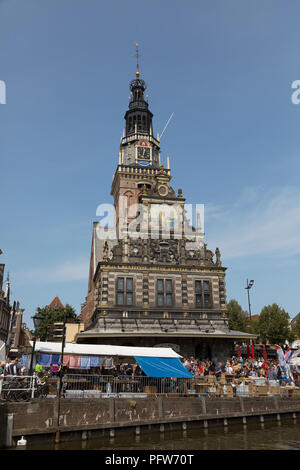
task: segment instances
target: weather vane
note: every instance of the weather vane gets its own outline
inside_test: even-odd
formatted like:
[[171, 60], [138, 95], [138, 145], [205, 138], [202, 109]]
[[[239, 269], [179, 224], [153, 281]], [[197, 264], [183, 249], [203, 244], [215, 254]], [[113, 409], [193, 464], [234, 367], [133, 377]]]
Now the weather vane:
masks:
[[137, 67], [136, 76], [138, 77], [140, 76], [139, 67], [139, 59], [141, 56], [141, 54], [139, 52], [139, 47], [138, 49], [139, 45], [138, 42], [135, 42], [136, 48], [136, 53], [134, 55], [136, 58], [137, 63]]

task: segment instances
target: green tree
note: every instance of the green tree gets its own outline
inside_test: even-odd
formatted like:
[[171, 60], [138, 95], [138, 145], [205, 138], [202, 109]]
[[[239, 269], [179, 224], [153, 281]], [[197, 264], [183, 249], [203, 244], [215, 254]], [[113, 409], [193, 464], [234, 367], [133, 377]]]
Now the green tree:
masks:
[[294, 335], [290, 328], [289, 323], [289, 315], [284, 309], [279, 307], [276, 303], [271, 304], [264, 307], [261, 311], [257, 324], [257, 333], [259, 334], [260, 340], [264, 343], [268, 342], [272, 344], [277, 344], [283, 346], [286, 340], [293, 341]]
[[239, 304], [236, 299], [231, 299], [228, 303], [227, 305], [229, 325], [229, 328], [233, 330], [245, 332], [248, 332], [249, 328], [248, 312], [242, 310], [242, 308]]
[[46, 306], [42, 308], [38, 307], [36, 310], [36, 315], [43, 318], [40, 327], [36, 331], [37, 335], [42, 341], [46, 339], [47, 331], [50, 325], [57, 322], [63, 322], [65, 318], [67, 322], [68, 321], [78, 319], [75, 310], [69, 304], [65, 304], [67, 305], [61, 307], [53, 308]]
[[259, 336], [259, 331], [258, 320], [252, 318], [251, 321], [248, 322], [248, 327], [247, 332]]

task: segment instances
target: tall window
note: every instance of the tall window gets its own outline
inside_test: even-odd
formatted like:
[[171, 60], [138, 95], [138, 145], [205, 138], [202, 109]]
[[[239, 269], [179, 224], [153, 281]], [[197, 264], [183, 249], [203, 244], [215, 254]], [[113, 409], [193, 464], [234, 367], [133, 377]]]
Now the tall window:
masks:
[[202, 290], [201, 281], [195, 281], [195, 295], [196, 307], [202, 308]]
[[196, 307], [201, 308], [209, 308], [212, 306], [211, 297], [211, 290], [210, 281], [202, 280], [204, 281], [196, 280], [195, 283], [195, 301]]
[[117, 282], [116, 297], [117, 305], [129, 305], [127, 306], [133, 305], [133, 278], [129, 278], [119, 277], [117, 278]]
[[157, 306], [172, 306], [173, 304], [173, 297], [172, 280], [170, 279], [157, 279]]

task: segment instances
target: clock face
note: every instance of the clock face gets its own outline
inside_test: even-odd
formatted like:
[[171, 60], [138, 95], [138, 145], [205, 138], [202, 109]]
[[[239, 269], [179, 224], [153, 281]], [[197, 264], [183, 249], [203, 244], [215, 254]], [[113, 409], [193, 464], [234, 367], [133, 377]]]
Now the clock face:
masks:
[[166, 196], [168, 193], [168, 187], [164, 185], [161, 185], [158, 189], [159, 194], [162, 196]]
[[138, 147], [137, 151], [138, 155], [138, 158], [141, 159], [150, 160], [150, 148], [148, 147]]

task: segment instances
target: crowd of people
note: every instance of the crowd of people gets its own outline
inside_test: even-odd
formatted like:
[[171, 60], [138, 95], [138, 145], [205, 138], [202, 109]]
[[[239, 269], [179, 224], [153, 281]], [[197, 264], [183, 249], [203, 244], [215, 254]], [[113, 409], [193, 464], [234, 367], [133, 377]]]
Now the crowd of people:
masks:
[[[218, 381], [223, 374], [237, 378], [246, 378], [250, 377], [259, 378], [264, 378], [269, 381], [274, 380], [278, 381], [283, 385], [289, 383], [293, 383], [300, 386], [300, 368], [295, 366], [290, 366], [286, 372], [274, 358], [266, 361], [262, 358], [253, 359], [233, 356], [232, 358], [225, 361], [216, 362], [209, 359], [199, 359], [192, 357], [183, 359], [183, 364], [187, 371], [191, 373], [194, 377], [204, 377], [210, 375], [214, 375]], [[113, 365], [108, 368], [97, 367], [84, 371], [80, 371], [81, 374], [123, 376], [144, 376], [143, 372], [137, 363], [124, 362], [122, 363]], [[13, 360], [8, 358], [6, 362], [0, 363], [0, 376], [13, 375], [28, 375], [29, 372], [18, 358]], [[51, 376], [59, 375], [60, 370], [60, 366], [52, 365], [46, 368], [42, 366], [37, 362], [33, 369], [35, 373]], [[63, 366], [63, 373], [78, 373], [78, 371], [68, 369]]]
[[0, 376], [3, 375], [24, 375], [25, 371], [25, 368], [21, 363], [19, 359], [15, 359], [13, 360], [9, 358], [6, 359], [8, 360], [0, 362]]
[[230, 360], [215, 362], [209, 359], [202, 360], [193, 358], [185, 358], [183, 362], [184, 367], [195, 377], [203, 377], [209, 375], [214, 375], [218, 381], [221, 378], [222, 374], [236, 378], [246, 378], [250, 377], [259, 378], [264, 378], [270, 381], [277, 381], [281, 384], [293, 383], [300, 386], [300, 368], [296, 366], [290, 366], [287, 371], [281, 366], [277, 360], [273, 359], [265, 361], [263, 358], [253, 359], [233, 356]]

